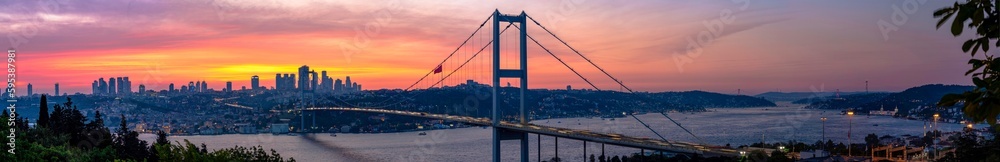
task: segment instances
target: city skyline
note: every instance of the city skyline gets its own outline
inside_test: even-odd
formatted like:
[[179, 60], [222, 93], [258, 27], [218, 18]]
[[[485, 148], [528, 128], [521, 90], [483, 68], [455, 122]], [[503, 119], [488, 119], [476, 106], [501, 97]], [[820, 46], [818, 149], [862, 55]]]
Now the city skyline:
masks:
[[[568, 43], [578, 46], [585, 55], [600, 58], [598, 63], [619, 76], [627, 85], [641, 91], [676, 91], [699, 90], [727, 93], [757, 94], [769, 91], [862, 91], [868, 80], [873, 91], [896, 91], [923, 84], [970, 84], [964, 75], [967, 58], [959, 48], [961, 39], [936, 30], [929, 6], [942, 6], [949, 2], [930, 1], [918, 5], [915, 12], [902, 14], [908, 19], [892, 32], [881, 32], [879, 21], [893, 21], [893, 6], [903, 6], [902, 2], [816, 2], [806, 3], [791, 1], [750, 2], [745, 9], [736, 2], [670, 2], [646, 1], [623, 4], [608, 2], [555, 2], [465, 3], [449, 4], [329, 2], [278, 2], [210, 4], [181, 2], [124, 2], [98, 6], [69, 8], [54, 12], [35, 10], [33, 3], [15, 2], [12, 6], [29, 6], [26, 10], [5, 10], [8, 16], [22, 18], [2, 31], [20, 31], [26, 26], [39, 26], [39, 33], [18, 47], [22, 76], [17, 86], [61, 84], [61, 93], [90, 92], [90, 80], [112, 74], [132, 77], [132, 82], [145, 85], [147, 89], [166, 89], [169, 84], [192, 80], [210, 81], [212, 89], [221, 89], [227, 80], [238, 86], [252, 85], [249, 76], [268, 76], [272, 74], [293, 71], [304, 63], [318, 69], [327, 69], [330, 74], [364, 78], [368, 89], [404, 88], [436, 65], [435, 61], [444, 57], [473, 26], [456, 24], [474, 24], [495, 9], [507, 12], [524, 10], [535, 15], [564, 35]], [[551, 59], [537, 59], [528, 64], [534, 69], [530, 75], [555, 75], [532, 80], [533, 88], [559, 89], [568, 85], [579, 87], [587, 85], [562, 68], [541, 68], [558, 62]], [[718, 19], [720, 11], [733, 10], [735, 18], [712, 43], [701, 45], [700, 54], [677, 57], [701, 32], [711, 30], [704, 23]], [[379, 25], [379, 35], [368, 38], [367, 46], [352, 54], [343, 51], [342, 44], [353, 44], [358, 30], [364, 31], [365, 24], [378, 21], [379, 12], [389, 9], [392, 20]], [[416, 26], [412, 16], [431, 18], [443, 23]], [[617, 89], [613, 82], [599, 79], [597, 86], [607, 89]], [[596, 69], [580, 69], [585, 76], [601, 76]], [[38, 86], [33, 89], [38, 92], [52, 92], [52, 86]], [[274, 78], [264, 77], [258, 84], [274, 85]], [[540, 56], [544, 52], [530, 47], [529, 55]], [[574, 6], [572, 10], [552, 10], [565, 5]], [[677, 58], [690, 59], [689, 63], [678, 65]], [[558, 54], [570, 54], [567, 49], [555, 49]], [[76, 6], [91, 6], [80, 2], [66, 2]], [[567, 60], [572, 64], [587, 64], [581, 60]], [[319, 8], [339, 8], [319, 12]], [[44, 21], [34, 22], [27, 18], [37, 18]], [[274, 15], [267, 18], [253, 14]], [[834, 28], [823, 24], [840, 24]]]

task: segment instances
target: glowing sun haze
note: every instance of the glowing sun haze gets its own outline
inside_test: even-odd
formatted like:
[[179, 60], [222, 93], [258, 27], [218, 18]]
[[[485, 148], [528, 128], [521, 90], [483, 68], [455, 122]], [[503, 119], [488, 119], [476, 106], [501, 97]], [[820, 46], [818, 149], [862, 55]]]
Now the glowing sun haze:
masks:
[[[251, 75], [260, 75], [262, 85], [272, 87], [275, 73], [294, 73], [301, 64], [327, 71], [334, 79], [349, 76], [367, 89], [405, 88], [437, 65], [495, 10], [512, 14], [524, 11], [634, 89], [642, 91], [673, 91], [702, 90], [729, 93], [741, 88], [746, 95], [771, 91], [810, 91], [812, 86], [823, 90], [864, 91], [864, 81], [870, 81], [872, 90], [893, 91], [930, 83], [969, 84], [967, 77], [963, 76], [969, 56], [958, 48], [966, 37], [954, 38], [949, 32], [936, 30], [932, 10], [951, 5], [952, 1], [929, 1], [910, 6], [904, 22], [894, 25], [899, 28], [884, 35], [877, 22], [881, 20], [893, 23], [894, 6], [905, 7], [904, 1], [652, 1], [603, 1], [585, 0], [539, 1], [233, 1], [188, 0], [174, 1], [112, 0], [108, 1], [60, 1], [52, 6], [42, 1], [4, 1], [0, 8], [0, 34], [20, 36], [24, 40], [2, 39], [0, 43], [18, 50], [19, 87], [32, 83], [36, 93], [52, 93], [54, 83], [59, 82], [63, 93], [91, 93], [90, 84], [97, 78], [129, 76], [135, 86], [145, 84], [148, 89], [165, 89], [169, 83], [185, 84], [189, 81], [206, 80], [213, 89], [222, 89], [227, 81], [235, 82], [233, 87], [248, 86]], [[535, 45], [529, 43], [530, 88], [563, 88], [567, 85], [584, 88], [589, 86]], [[527, 31], [603, 89], [620, 89], [613, 82], [540, 29], [532, 24]], [[711, 41], [700, 46], [698, 55], [685, 54], [691, 40], [698, 41], [699, 33], [715, 29], [705, 26], [720, 19], [720, 13], [731, 11], [728, 21]], [[358, 30], [378, 30], [368, 39], [358, 39]], [[354, 53], [346, 54], [342, 45], [364, 44]], [[378, 29], [366, 29], [365, 24], [378, 23]]]

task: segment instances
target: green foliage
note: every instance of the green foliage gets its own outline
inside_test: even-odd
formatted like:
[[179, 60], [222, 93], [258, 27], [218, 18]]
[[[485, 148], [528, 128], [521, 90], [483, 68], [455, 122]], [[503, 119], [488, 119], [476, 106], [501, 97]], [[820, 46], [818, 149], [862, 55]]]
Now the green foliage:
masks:
[[867, 146], [878, 146], [880, 141], [878, 136], [876, 134], [872, 133], [873, 134], [868, 134], [864, 139], [866, 143]]
[[[37, 127], [29, 130], [23, 118], [18, 119], [17, 129], [16, 154], [0, 153], [0, 161], [57, 161], [61, 162], [120, 161], [136, 162], [143, 161], [183, 161], [295, 161], [291, 158], [285, 160], [274, 150], [266, 151], [260, 146], [247, 148], [243, 147], [228, 148], [208, 153], [203, 143], [200, 149], [194, 145], [186, 141], [186, 145], [171, 145], [166, 138], [166, 133], [162, 132], [158, 133], [159, 138], [154, 146], [148, 146], [147, 142], [138, 139], [138, 133], [128, 129], [126, 118], [122, 116], [121, 127], [113, 137], [108, 128], [103, 125], [104, 121], [100, 112], [95, 112], [94, 119], [89, 122], [68, 98], [66, 103], [54, 106], [52, 112], [49, 116], [48, 127]], [[7, 117], [2, 117], [1, 131], [4, 135], [9, 133], [6, 125]], [[9, 148], [3, 145], [4, 151]]]
[[38, 127], [48, 127], [49, 115], [47, 103], [47, 100], [45, 95], [42, 95], [40, 98], [39, 116], [37, 121], [36, 123]]
[[161, 161], [249, 161], [272, 162], [282, 162], [286, 161], [295, 162], [294, 158], [284, 159], [275, 150], [266, 151], [260, 146], [255, 146], [250, 148], [239, 146], [219, 150], [212, 152], [207, 152], [186, 140], [185, 139], [183, 144], [178, 142], [177, 145], [154, 145], [157, 151], [156, 154]]
[[971, 131], [965, 131], [963, 133], [951, 136], [948, 140], [952, 142], [955, 149], [954, 152], [946, 154], [940, 161], [948, 161], [946, 162], [954, 161], [958, 162], [975, 161], [1000, 161], [1000, 156], [996, 156], [996, 152], [1000, 152], [1000, 143], [996, 140], [989, 140], [982, 137]]
[[119, 128], [116, 132], [116, 135], [113, 139], [113, 145], [119, 158], [135, 160], [139, 161], [147, 159], [153, 155], [150, 152], [147, 142], [142, 140], [138, 139], [138, 132], [130, 131], [127, 126], [127, 122], [125, 117], [122, 113], [121, 118], [121, 124]]
[[[970, 59], [969, 63], [973, 67], [965, 74], [971, 76], [976, 89], [959, 94], [949, 94], [942, 97], [938, 105], [948, 107], [958, 104], [963, 104], [962, 110], [973, 122], [986, 122], [995, 127], [999, 128], [996, 121], [1000, 113], [1000, 59], [996, 59], [993, 55], [985, 54], [985, 59]], [[962, 50], [974, 57], [980, 48], [984, 53], [990, 50], [990, 46], [1000, 47], [1000, 40], [993, 45], [989, 43], [1000, 38], [1000, 3], [989, 0], [968, 0], [964, 3], [956, 2], [953, 6], [940, 9], [934, 12], [934, 17], [940, 19], [936, 26], [939, 28], [951, 19], [951, 33], [955, 36], [960, 36], [965, 28], [971, 28], [975, 29], [976, 38], [968, 40], [962, 44]]]

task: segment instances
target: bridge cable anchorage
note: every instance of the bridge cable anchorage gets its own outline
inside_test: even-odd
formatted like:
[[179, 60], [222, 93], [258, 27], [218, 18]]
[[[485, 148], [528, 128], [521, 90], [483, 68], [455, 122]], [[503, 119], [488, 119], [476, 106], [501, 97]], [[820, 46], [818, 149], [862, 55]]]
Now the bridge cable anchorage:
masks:
[[[596, 86], [590, 81], [585, 77], [583, 76], [573, 68], [562, 60], [562, 59], [557, 56], [547, 48], [542, 45], [535, 39], [529, 35], [527, 35], [528, 38], [535, 43], [545, 51], [556, 59], [575, 74], [595, 89], [599, 91], [601, 91], [601, 89]], [[519, 27], [515, 26], [515, 28], [521, 29]]]
[[626, 86], [619, 80], [611, 75], [605, 70], [599, 66], [591, 60], [585, 56], [566, 42], [557, 36], [552, 32], [543, 26], [537, 21], [530, 16], [525, 15], [525, 16], [556, 39], [569, 48], [592, 65], [598, 69], [607, 76], [613, 80], [621, 86], [630, 92], [634, 93], [634, 91], [630, 88]]
[[634, 115], [635, 114], [628, 114], [632, 117], [638, 121], [649, 130], [653, 132], [655, 134], [665, 142], [667, 142], [669, 144], [671, 143], [656, 131], [649, 126], [649, 125], [645, 123]]
[[697, 136], [674, 120], [668, 116], [665, 112], [661, 112], [660, 114], [661, 114], [667, 118], [672, 122], [698, 140], [702, 144], [706, 144], [701, 138]]
[[[445, 76], [441, 78], [435, 83], [429, 86], [432, 87], [440, 83], [449, 77], [458, 70], [465, 66], [467, 63], [476, 57], [481, 53], [488, 47], [491, 45], [493, 45], [493, 41], [489, 41], [477, 52], [471, 57], [468, 59], [466, 59], [464, 63], [450, 72]], [[406, 100], [399, 100], [401, 101], [391, 104], [384, 105], [378, 106], [372, 106], [375, 108], [384, 108], [390, 106], [399, 104], [405, 101]], [[510, 24], [504, 28], [500, 33], [502, 34], [503, 33], [509, 29], [512, 24]], [[409, 97], [414, 97], [421, 94], [420, 92], [419, 92]], [[379, 103], [385, 103], [383, 102], [390, 100], [388, 99]]]

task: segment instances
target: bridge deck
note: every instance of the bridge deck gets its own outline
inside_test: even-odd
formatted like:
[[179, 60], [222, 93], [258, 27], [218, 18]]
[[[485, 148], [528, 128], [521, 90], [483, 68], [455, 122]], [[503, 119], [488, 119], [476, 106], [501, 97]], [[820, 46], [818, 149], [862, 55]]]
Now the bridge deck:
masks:
[[[656, 139], [633, 137], [610, 133], [603, 133], [591, 132], [587, 130], [577, 130], [539, 125], [514, 123], [501, 121], [499, 128], [516, 131], [540, 134], [551, 136], [616, 145], [629, 147], [680, 153], [699, 154], [707, 156], [739, 156], [739, 151], [734, 149], [719, 147], [715, 147], [692, 143], [676, 141], [667, 141]], [[394, 110], [363, 108], [324, 107], [320, 108], [307, 108], [298, 110], [315, 111], [322, 110], [349, 111], [379, 113], [419, 117], [454, 121], [478, 125], [488, 126], [492, 125], [491, 120], [487, 118], [480, 118], [440, 114]]]

